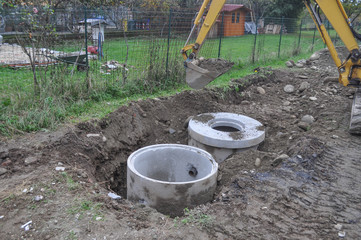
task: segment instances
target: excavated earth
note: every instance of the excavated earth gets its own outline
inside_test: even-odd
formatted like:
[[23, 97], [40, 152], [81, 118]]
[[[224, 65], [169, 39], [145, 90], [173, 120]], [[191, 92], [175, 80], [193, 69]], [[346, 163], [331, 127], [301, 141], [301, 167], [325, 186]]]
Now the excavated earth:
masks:
[[[209, 88], [197, 91], [185, 91], [170, 97], [135, 101], [123, 106], [103, 119], [65, 126], [55, 132], [31, 134], [4, 141], [0, 145], [0, 239], [340, 239], [361, 239], [361, 136], [349, 135], [348, 130], [352, 98], [355, 90], [343, 87], [332, 79], [338, 75], [327, 51], [320, 51], [320, 58], [310, 61], [302, 68], [281, 69], [275, 70], [261, 67], [258, 72], [243, 79], [233, 79], [228, 88]], [[139, 203], [133, 203], [126, 200], [126, 159], [132, 152], [145, 146], [161, 143], [187, 143], [187, 119], [198, 114], [211, 112], [229, 112], [246, 115], [265, 124], [266, 138], [258, 149], [233, 155], [220, 164], [217, 190], [213, 201], [192, 209], [185, 209], [185, 216], [171, 218]], [[109, 198], [108, 193], [118, 194], [122, 198], [116, 200]], [[284, 89], [286, 85], [293, 85], [295, 90], [288, 93]]]

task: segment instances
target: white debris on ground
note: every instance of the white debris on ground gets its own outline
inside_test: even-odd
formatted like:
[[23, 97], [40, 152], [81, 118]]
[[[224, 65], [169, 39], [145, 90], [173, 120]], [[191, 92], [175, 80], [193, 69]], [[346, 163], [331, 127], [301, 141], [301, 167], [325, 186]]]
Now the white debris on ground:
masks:
[[[5, 44], [0, 45], [0, 65], [5, 65], [24, 64], [28, 64], [30, 63], [29, 58], [25, 53], [20, 45], [4, 43]], [[58, 56], [62, 53], [61, 52], [42, 48], [36, 50], [37, 59], [35, 60], [39, 63], [53, 62], [55, 61], [45, 56], [50, 56], [54, 57]]]

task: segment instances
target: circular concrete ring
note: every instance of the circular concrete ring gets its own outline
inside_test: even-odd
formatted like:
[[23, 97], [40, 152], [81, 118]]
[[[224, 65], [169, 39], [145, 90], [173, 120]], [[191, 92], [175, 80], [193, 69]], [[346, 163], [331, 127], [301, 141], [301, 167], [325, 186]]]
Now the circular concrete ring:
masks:
[[218, 165], [211, 154], [201, 149], [191, 146], [175, 144], [160, 144], [146, 147], [140, 149], [130, 155], [127, 162], [127, 196], [128, 200], [142, 203], [154, 208], [160, 212], [172, 216], [178, 216], [182, 215], [185, 208], [191, 208], [204, 203], [211, 201], [217, 184], [217, 177]]
[[188, 128], [189, 136], [193, 139], [203, 144], [214, 147], [233, 149], [240, 149], [252, 147], [257, 145], [264, 141], [265, 137], [265, 133], [264, 126], [258, 121], [249, 117], [242, 115], [231, 113], [226, 113], [223, 112], [219, 113], [207, 113], [199, 115], [190, 120]]

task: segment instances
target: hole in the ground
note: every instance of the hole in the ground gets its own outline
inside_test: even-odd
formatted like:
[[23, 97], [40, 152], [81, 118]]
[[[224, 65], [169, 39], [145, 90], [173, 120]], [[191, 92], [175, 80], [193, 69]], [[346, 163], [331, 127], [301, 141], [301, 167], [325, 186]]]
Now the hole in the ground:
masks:
[[214, 127], [211, 127], [215, 130], [225, 132], [236, 132], [240, 131], [240, 130], [231, 126], [218, 126]]

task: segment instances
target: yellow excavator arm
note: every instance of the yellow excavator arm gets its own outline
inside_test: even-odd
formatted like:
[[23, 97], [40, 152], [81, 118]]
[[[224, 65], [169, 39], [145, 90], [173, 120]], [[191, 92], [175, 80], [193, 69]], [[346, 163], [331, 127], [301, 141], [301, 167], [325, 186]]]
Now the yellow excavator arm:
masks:
[[[339, 82], [345, 86], [351, 85], [352, 86], [357, 86], [360, 84], [361, 76], [361, 69], [360, 58], [361, 56], [357, 42], [355, 38], [356, 34], [352, 27], [351, 23], [340, 1], [341, 0], [315, 0], [313, 5], [311, 0], [304, 0], [306, 6], [318, 29], [323, 40], [327, 46], [339, 72]], [[340, 37], [343, 42], [350, 53], [348, 57], [342, 62], [322, 21], [318, 9], [321, 9], [324, 14]]]
[[[202, 22], [202, 18], [207, 7], [210, 1], [211, 0], [204, 0], [204, 1], [199, 11], [195, 20], [190, 34], [187, 40], [185, 45], [182, 49], [181, 52], [183, 56], [184, 60], [192, 60], [195, 58], [210, 30], [216, 21], [226, 1], [227, 0], [213, 0], [209, 6], [208, 11], [201, 28], [196, 39], [195, 43], [189, 44], [190, 39], [194, 32], [197, 28]], [[189, 55], [188, 53], [191, 49], [191, 53]]]
[[[303, 0], [318, 29], [323, 40], [327, 46], [334, 61], [338, 69], [339, 75], [339, 82], [345, 86], [351, 86], [359, 88], [355, 93], [351, 111], [350, 125], [349, 128], [350, 133], [357, 134], [361, 134], [361, 83], [360, 85], [361, 77], [361, 62], [360, 60], [361, 56], [358, 44], [355, 38], [361, 40], [361, 35], [355, 32], [349, 19], [344, 9], [340, 0]], [[343, 61], [341, 61], [334, 45], [323, 23], [319, 14], [320, 8], [342, 40], [349, 52], [348, 57]]]

